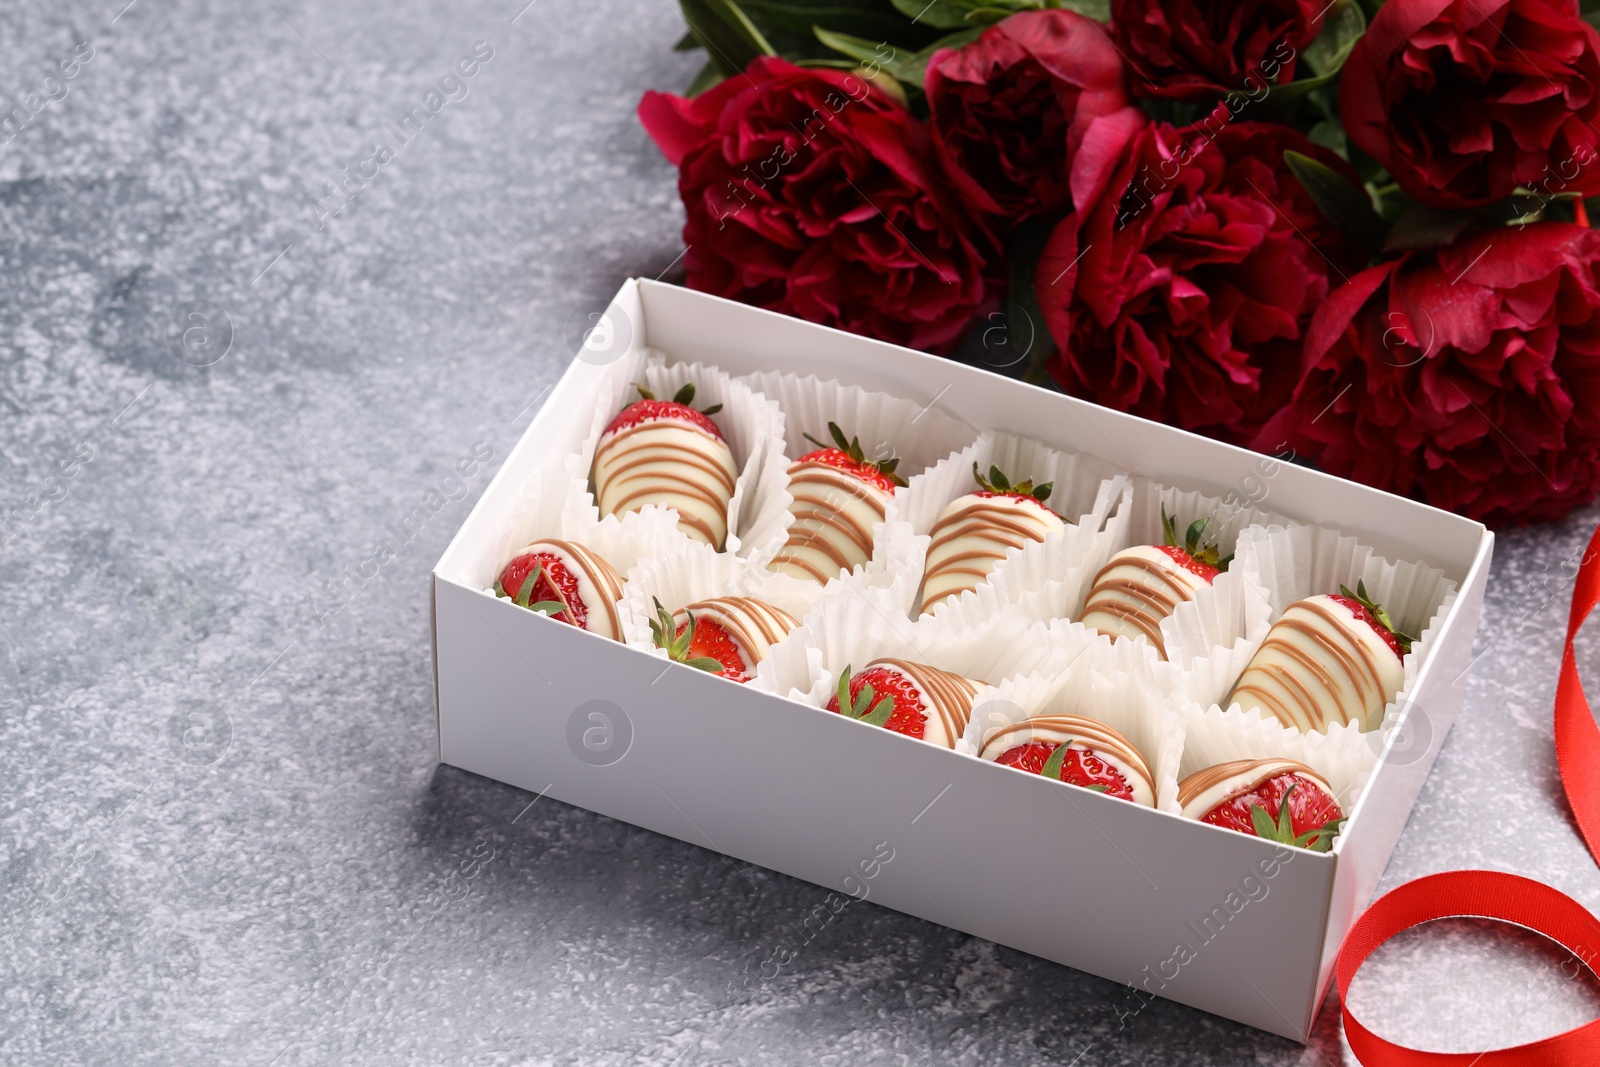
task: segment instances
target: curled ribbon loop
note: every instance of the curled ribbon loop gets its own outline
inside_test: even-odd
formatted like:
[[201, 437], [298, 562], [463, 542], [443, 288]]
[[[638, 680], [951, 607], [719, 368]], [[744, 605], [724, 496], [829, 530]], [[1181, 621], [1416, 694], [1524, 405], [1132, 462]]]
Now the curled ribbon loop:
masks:
[[[1600, 965], [1600, 920], [1576, 901], [1541, 882], [1493, 871], [1455, 871], [1424, 877], [1405, 884], [1382, 897], [1356, 922], [1340, 951], [1335, 969], [1346, 1035], [1353, 1052], [1365, 1067], [1438, 1067], [1475, 1064], [1479, 1067], [1590, 1067], [1600, 1063], [1600, 1020], [1540, 1041], [1480, 1054], [1427, 1052], [1396, 1044], [1369, 1031], [1348, 1009], [1349, 985], [1363, 962], [1383, 943], [1406, 929], [1436, 919], [1466, 916], [1488, 918], [1515, 924], [1545, 935], [1569, 950], [1594, 972]], [[1583, 690], [1574, 653], [1575, 637], [1600, 599], [1600, 532], [1597, 528], [1577, 573], [1555, 706], [1555, 733], [1558, 763], [1574, 819], [1592, 855], [1600, 862], [1600, 733]]]

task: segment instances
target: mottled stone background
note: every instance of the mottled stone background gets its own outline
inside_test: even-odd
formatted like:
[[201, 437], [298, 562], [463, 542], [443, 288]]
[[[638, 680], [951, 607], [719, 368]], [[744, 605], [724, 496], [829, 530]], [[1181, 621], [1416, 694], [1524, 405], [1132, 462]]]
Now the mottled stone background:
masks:
[[[674, 175], [637, 127], [632, 109], [645, 87], [682, 87], [698, 61], [669, 50], [681, 27], [671, 3], [401, 0], [385, 3], [26, 0], [0, 8], [0, 105], [17, 108], [86, 40], [93, 53], [0, 149], [0, 619], [0, 1059], [9, 1064], [707, 1064], [712, 1063], [1349, 1064], [1331, 1009], [1310, 1049], [1159, 1001], [1119, 1028], [1123, 989], [869, 904], [849, 908], [772, 981], [739, 982], [822, 898], [823, 890], [547, 800], [437, 766], [427, 619], [427, 572], [567, 360], [563, 325], [635, 274], [657, 275], [681, 253]], [[1469, 864], [1533, 874], [1600, 908], [1600, 880], [1560, 801], [1549, 714], [1570, 570], [1600, 508], [1563, 524], [1508, 534], [1500, 543], [1468, 706], [1421, 798], [1384, 883]], [[1561, 954], [1461, 922], [1408, 937], [1375, 959], [1357, 990], [1367, 1020], [1437, 1049], [1465, 1049], [1546, 1035], [1594, 1016], [1600, 997]], [[343, 606], [328, 594], [430, 491], [455, 496]], [[481, 40], [494, 50], [467, 90], [403, 146], [390, 128]], [[395, 153], [345, 210], [331, 216], [323, 184], [371, 155], [377, 138]], [[476, 449], [494, 456], [461, 492], [447, 472]]]

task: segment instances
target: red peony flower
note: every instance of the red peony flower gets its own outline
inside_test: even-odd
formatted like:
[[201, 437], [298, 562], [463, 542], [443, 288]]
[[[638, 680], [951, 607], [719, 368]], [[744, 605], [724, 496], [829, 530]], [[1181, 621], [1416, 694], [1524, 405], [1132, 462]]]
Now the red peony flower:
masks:
[[1339, 95], [1342, 119], [1350, 140], [1388, 169], [1404, 191], [1423, 203], [1444, 209], [1487, 204], [1527, 185], [1546, 198], [1564, 191], [1600, 192], [1600, 167], [1594, 167], [1600, 130], [1600, 37], [1579, 15], [1576, 0], [1389, 0], [1379, 11], [1343, 68]]
[[1420, 253], [1368, 269], [1334, 292], [1312, 321], [1305, 352], [1307, 372], [1291, 403], [1262, 429], [1254, 446], [1268, 451], [1288, 444], [1329, 471], [1496, 525], [1559, 518], [1600, 492], [1600, 293], [1597, 289], [1600, 232], [1562, 222], [1477, 233], [1438, 253]]
[[947, 350], [961, 337], [989, 294], [983, 273], [991, 258], [989, 239], [941, 187], [926, 128], [890, 97], [853, 72], [800, 68], [780, 59], [761, 57], [743, 75], [730, 78], [692, 99], [648, 91], [638, 107], [641, 122], [668, 159], [680, 167], [679, 189], [686, 210], [687, 280], [691, 287], [895, 343], [936, 351]]
[[985, 30], [977, 40], [960, 49], [937, 51], [928, 65], [925, 83], [936, 155], [959, 196], [977, 210], [1014, 221], [1069, 208], [1068, 163], [1091, 119], [1127, 106], [1122, 59], [1102, 28], [1083, 16], [1066, 10], [1022, 11]]
[[1037, 296], [1058, 349], [1050, 371], [1066, 391], [1108, 406], [1234, 442], [1248, 442], [1262, 423], [1288, 400], [1298, 381], [1303, 336], [1314, 309], [1363, 261], [1319, 212], [1282, 160], [1284, 149], [1304, 153], [1354, 178], [1346, 163], [1284, 126], [1239, 122], [1210, 136], [1205, 124], [1180, 131], [1167, 126], [1138, 128], [1114, 115], [1094, 122], [1074, 163], [1072, 182], [1076, 211], [1053, 232], [1036, 272]]
[[1133, 87], [1137, 96], [1199, 101], [1230, 92], [1256, 94], [1271, 83], [1293, 80], [1298, 54], [1320, 34], [1329, 5], [1325, 0], [1113, 0], [1110, 6], [1110, 28], [1131, 69]]

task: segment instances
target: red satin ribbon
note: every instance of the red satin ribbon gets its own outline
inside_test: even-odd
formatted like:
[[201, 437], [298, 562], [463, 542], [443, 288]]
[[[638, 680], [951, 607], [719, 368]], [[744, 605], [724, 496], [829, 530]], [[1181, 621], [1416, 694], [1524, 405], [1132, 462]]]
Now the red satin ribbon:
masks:
[[[1403, 885], [1382, 897], [1355, 923], [1338, 955], [1336, 974], [1346, 1036], [1357, 1058], [1367, 1067], [1468, 1067], [1593, 1067], [1600, 1062], [1600, 1019], [1545, 1040], [1480, 1054], [1426, 1052], [1399, 1045], [1373, 1033], [1354, 1017], [1348, 1006], [1349, 985], [1363, 962], [1383, 943], [1406, 929], [1436, 919], [1468, 916], [1495, 919], [1528, 928], [1561, 943], [1593, 970], [1600, 968], [1600, 919], [1573, 899], [1535, 880], [1493, 871], [1455, 871], [1424, 877]], [[1597, 528], [1577, 574], [1555, 704], [1555, 736], [1559, 767], [1574, 819], [1592, 855], [1600, 862], [1600, 733], [1583, 690], [1574, 653], [1575, 636], [1600, 600], [1600, 532]]]

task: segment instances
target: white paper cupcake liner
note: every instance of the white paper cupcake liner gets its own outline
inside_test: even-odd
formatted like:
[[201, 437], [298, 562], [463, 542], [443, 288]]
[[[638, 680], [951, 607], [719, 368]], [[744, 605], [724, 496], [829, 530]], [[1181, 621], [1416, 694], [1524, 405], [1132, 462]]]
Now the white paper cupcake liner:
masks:
[[869, 594], [829, 598], [761, 664], [763, 688], [818, 707], [825, 705], [845, 667], [859, 670], [874, 658], [893, 657], [923, 663], [988, 684], [1032, 672], [1054, 674], [1089, 655], [1093, 646], [1110, 647], [1102, 636], [1064, 622], [1053, 626], [1029, 622], [1015, 616], [994, 618], [972, 627], [947, 625], [931, 618], [913, 622]]
[[696, 385], [695, 406], [723, 405], [713, 418], [728, 444], [739, 472], [727, 512], [727, 552], [750, 554], [777, 538], [780, 545], [789, 502], [782, 473], [782, 416], [775, 405], [751, 390], [749, 386], [715, 367], [700, 363], [671, 362], [663, 352], [642, 349], [611, 366], [583, 449], [566, 459], [566, 470], [586, 487], [593, 507], [593, 488], [589, 478], [600, 436], [617, 413], [638, 396], [633, 384], [643, 384], [658, 397], [669, 398], [690, 381]]
[[1178, 814], [1177, 785], [1184, 744], [1186, 719], [1178, 712], [1182, 700], [1169, 674], [1152, 672], [1153, 649], [1125, 641], [1113, 647], [1108, 644], [1054, 675], [1034, 674], [1007, 679], [981, 694], [958, 750], [980, 757], [984, 743], [998, 730], [1035, 716], [1050, 714], [1076, 715], [1101, 722], [1119, 731], [1145, 759], [1154, 777], [1157, 809]]
[[[982, 592], [1015, 568], [1023, 572], [1007, 584], [1019, 594], [1040, 589], [1049, 581], [1081, 583], [1085, 570], [1091, 576], [1116, 543], [1117, 530], [1106, 529], [1111, 517], [1126, 510], [1132, 482], [1108, 462], [1092, 456], [1057, 450], [1032, 439], [992, 430], [981, 435], [972, 446], [952, 456], [901, 490], [901, 514], [920, 533], [929, 532], [947, 506], [976, 489], [972, 467], [987, 475], [991, 467], [998, 467], [1015, 483], [1029, 480], [1053, 485], [1047, 505], [1068, 523], [1062, 532], [1011, 550], [993, 566], [987, 581], [975, 589], [939, 602], [929, 614], [936, 617], [960, 601], [983, 601], [997, 607], [1004, 600]], [[1056, 590], [1061, 599], [1070, 600], [1076, 588]]]
[[1179, 780], [1197, 771], [1232, 760], [1279, 758], [1295, 759], [1321, 774], [1331, 787], [1344, 812], [1352, 811], [1377, 762], [1377, 753], [1357, 735], [1344, 736], [1286, 730], [1275, 721], [1240, 712], [1236, 707], [1224, 712], [1214, 705], [1206, 709], [1191, 701], [1180, 713], [1186, 728], [1183, 753], [1179, 769]]
[[[1322, 526], [1250, 527], [1241, 533], [1235, 566], [1250, 584], [1256, 585], [1275, 619], [1293, 602], [1311, 595], [1337, 593], [1341, 584], [1353, 589], [1362, 581], [1373, 600], [1383, 605], [1403, 632], [1420, 633], [1403, 661], [1403, 686], [1387, 705], [1378, 729], [1364, 733], [1356, 723], [1334, 725], [1325, 733], [1303, 733], [1254, 708], [1246, 710], [1231, 702], [1224, 710], [1220, 696], [1211, 702], [1197, 702], [1186, 710], [1190, 728], [1184, 764], [1187, 771], [1230, 759], [1280, 756], [1301, 760], [1326, 775], [1347, 812], [1355, 806], [1387, 740], [1403, 726], [1407, 714], [1426, 714], [1409, 699], [1418, 673], [1442, 622], [1454, 604], [1458, 588], [1440, 569], [1416, 562], [1390, 562], [1353, 537]], [[1225, 688], [1230, 689], [1248, 658]]]
[[[764, 539], [747, 554], [766, 563], [783, 547], [792, 516], [787, 509], [792, 499], [787, 490], [787, 468], [792, 461], [818, 448], [806, 435], [831, 446], [829, 423], [837, 424], [848, 437], [859, 439], [867, 460], [900, 459], [895, 473], [904, 478], [913, 478], [975, 440], [976, 431], [932, 404], [925, 404], [815, 376], [765, 371], [737, 379], [776, 406], [782, 417], [782, 458], [775, 466], [784, 489], [784, 511], [778, 518], [778, 534]], [[892, 522], [899, 518], [899, 492], [886, 508], [885, 521]], [[884, 552], [884, 544], [874, 539], [873, 558]]]
[[492, 592], [494, 579], [509, 560], [534, 540], [553, 538], [574, 542], [594, 551], [624, 577], [642, 561], [666, 557], [683, 552], [696, 544], [678, 529], [675, 512], [650, 505], [636, 512], [600, 519], [584, 483], [561, 471], [538, 470], [523, 484], [510, 508], [492, 565], [485, 578], [486, 591]]

